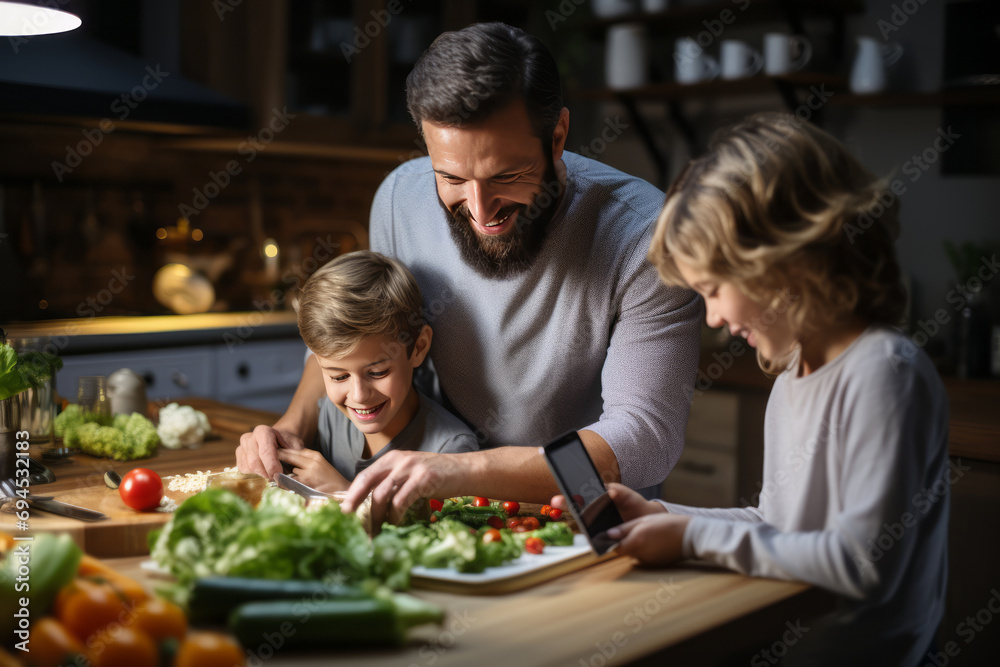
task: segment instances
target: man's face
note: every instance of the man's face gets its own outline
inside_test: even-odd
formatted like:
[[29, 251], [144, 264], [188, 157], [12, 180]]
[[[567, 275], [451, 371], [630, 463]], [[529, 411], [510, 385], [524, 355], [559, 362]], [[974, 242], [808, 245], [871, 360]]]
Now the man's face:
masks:
[[[535, 133], [523, 101], [516, 101], [477, 124], [460, 127], [444, 127], [424, 121], [422, 128], [434, 171], [439, 198], [447, 213], [452, 233], [466, 261], [486, 277], [505, 277], [527, 269], [541, 247], [547, 226], [558, 203], [559, 186], [552, 147], [544, 146]], [[568, 126], [568, 118], [558, 126], [554, 140], [560, 160], [565, 133], [561, 128]]]

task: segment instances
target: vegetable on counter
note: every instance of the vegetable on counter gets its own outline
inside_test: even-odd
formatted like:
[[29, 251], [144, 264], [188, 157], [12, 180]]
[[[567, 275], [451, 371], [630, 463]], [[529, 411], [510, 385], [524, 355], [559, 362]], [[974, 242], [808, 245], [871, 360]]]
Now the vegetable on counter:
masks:
[[116, 415], [109, 425], [100, 423], [95, 415], [85, 415], [78, 404], [69, 404], [54, 420], [55, 434], [63, 438], [65, 446], [79, 449], [84, 453], [94, 456], [110, 458], [122, 461], [151, 457], [160, 441], [156, 428], [151, 421], [140, 414]]
[[189, 406], [183, 406], [176, 403], [171, 403], [159, 409], [157, 432], [164, 446], [171, 449], [175, 449], [200, 445], [211, 430], [211, 426], [205, 414]]
[[[51, 605], [63, 587], [73, 579], [82, 555], [81, 548], [67, 535], [40, 534], [31, 541], [15, 542], [7, 535], [3, 540], [6, 556], [0, 567], [0, 627], [5, 643], [15, 636], [21, 615], [31, 619], [40, 618]], [[20, 606], [21, 597], [30, 601], [26, 610]], [[30, 571], [30, 578], [23, 576], [22, 566]]]
[[406, 594], [396, 594], [389, 596], [375, 596], [365, 599], [301, 600], [276, 600], [244, 604], [231, 615], [229, 628], [240, 642], [247, 646], [258, 645], [266, 637], [280, 631], [283, 626], [291, 626], [295, 633], [283, 633], [282, 650], [318, 649], [342, 645], [402, 646], [405, 642], [409, 628], [429, 623], [442, 624], [444, 616], [443, 608]]
[[127, 473], [122, 479], [118, 489], [121, 498], [126, 505], [135, 510], [149, 510], [154, 509], [160, 505], [163, 495], [163, 485], [162, 480], [156, 472], [146, 468], [135, 468]]
[[340, 585], [319, 580], [280, 580], [238, 577], [215, 576], [196, 580], [191, 591], [188, 606], [191, 622], [198, 624], [223, 624], [236, 608], [246, 603], [275, 600], [310, 599], [362, 600], [370, 598], [371, 594], [365, 587]]

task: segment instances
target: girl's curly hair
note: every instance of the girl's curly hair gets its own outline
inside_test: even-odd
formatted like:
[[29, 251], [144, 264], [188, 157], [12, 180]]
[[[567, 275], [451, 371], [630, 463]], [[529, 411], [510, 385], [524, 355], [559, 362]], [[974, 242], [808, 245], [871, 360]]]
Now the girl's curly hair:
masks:
[[[674, 259], [734, 284], [764, 307], [776, 306], [785, 295], [793, 332], [799, 342], [847, 316], [855, 315], [871, 324], [900, 325], [907, 301], [893, 244], [899, 232], [899, 202], [885, 180], [876, 178], [835, 137], [789, 114], [767, 113], [755, 115], [717, 135], [707, 154], [690, 162], [670, 187], [647, 255], [666, 284], [685, 285]], [[765, 360], [757, 356], [762, 368], [770, 372], [781, 370], [788, 360]]]

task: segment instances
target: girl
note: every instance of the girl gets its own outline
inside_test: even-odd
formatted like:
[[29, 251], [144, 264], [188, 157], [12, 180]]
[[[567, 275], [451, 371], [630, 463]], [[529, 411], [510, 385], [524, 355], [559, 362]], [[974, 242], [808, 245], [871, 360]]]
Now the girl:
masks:
[[749, 575], [805, 581], [839, 594], [840, 609], [788, 651], [788, 663], [916, 665], [926, 656], [942, 616], [946, 582], [948, 497], [947, 402], [942, 383], [927, 356], [893, 326], [903, 319], [905, 296], [892, 243], [898, 231], [898, 207], [886, 184], [872, 176], [834, 137], [789, 115], [765, 114], [751, 118], [720, 135], [706, 155], [690, 163], [670, 189], [648, 255], [667, 285], [689, 285], [705, 299], [709, 327], [725, 326], [755, 347], [762, 369], [777, 374], [766, 410], [764, 468], [759, 508], [701, 509], [645, 500], [617, 484], [610, 493], [627, 521], [610, 535], [621, 540], [621, 552], [661, 566], [686, 557], [704, 559]]

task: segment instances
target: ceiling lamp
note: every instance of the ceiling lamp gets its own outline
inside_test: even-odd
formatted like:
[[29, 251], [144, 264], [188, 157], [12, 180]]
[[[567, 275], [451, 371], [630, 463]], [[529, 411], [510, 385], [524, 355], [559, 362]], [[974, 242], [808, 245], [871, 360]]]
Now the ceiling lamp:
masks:
[[44, 6], [6, 0], [0, 0], [0, 36], [11, 36], [28, 37], [38, 35], [65, 32], [78, 28], [82, 23], [81, 19], [74, 14]]

